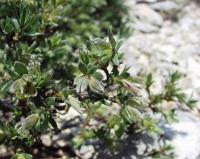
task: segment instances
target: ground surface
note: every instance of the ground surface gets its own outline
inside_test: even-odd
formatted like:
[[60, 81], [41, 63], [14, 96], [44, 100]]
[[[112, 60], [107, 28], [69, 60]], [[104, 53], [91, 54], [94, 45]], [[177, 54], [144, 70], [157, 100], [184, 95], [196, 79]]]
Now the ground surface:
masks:
[[[162, 1], [154, 0], [127, 0], [126, 3], [129, 8], [129, 13], [132, 21], [130, 25], [133, 31], [130, 37], [126, 40], [122, 50], [125, 52], [125, 56], [128, 64], [131, 65], [131, 73], [134, 75], [140, 72], [152, 72], [154, 75], [157, 82], [157, 90], [162, 84], [163, 76], [167, 75], [170, 71], [177, 70], [181, 72], [184, 76], [179, 85], [189, 94], [192, 94], [198, 101], [200, 98], [200, 5], [198, 1], [186, 0], [166, 0]], [[171, 141], [172, 145], [176, 148], [177, 159], [200, 159], [200, 123], [198, 115], [198, 110], [194, 113], [179, 112], [178, 115], [180, 122], [169, 126], [175, 133]], [[199, 102], [196, 107], [200, 107]]]

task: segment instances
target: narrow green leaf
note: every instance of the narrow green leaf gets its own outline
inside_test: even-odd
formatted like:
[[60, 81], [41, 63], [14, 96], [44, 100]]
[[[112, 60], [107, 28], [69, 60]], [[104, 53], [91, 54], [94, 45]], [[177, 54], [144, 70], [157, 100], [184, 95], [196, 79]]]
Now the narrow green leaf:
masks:
[[100, 81], [103, 79], [103, 75], [99, 72], [95, 72], [94, 74], [93, 72], [93, 76]]
[[18, 20], [13, 18], [12, 21], [14, 27], [17, 33], [18, 32], [20, 31], [20, 26], [18, 22]]
[[170, 74], [170, 82], [174, 83], [175, 82], [181, 78], [181, 74], [177, 71], [176, 71]]
[[108, 33], [109, 41], [113, 49], [117, 48], [116, 47], [116, 42], [112, 32], [112, 29], [109, 29]]
[[147, 89], [148, 88], [153, 84], [153, 81], [152, 74], [148, 74], [145, 78], [144, 82]]
[[55, 102], [56, 98], [54, 97], [48, 97], [45, 101], [49, 107], [55, 104]]
[[96, 66], [92, 66], [88, 65], [88, 66], [90, 69], [89, 68], [89, 73], [90, 75], [96, 72], [97, 68]]
[[81, 61], [87, 65], [89, 63], [89, 59], [87, 54], [85, 53], [80, 53], [80, 55]]
[[88, 72], [87, 67], [84, 63], [80, 62], [79, 64], [79, 68], [80, 70], [83, 74], [87, 74]]
[[123, 43], [122, 39], [121, 41], [119, 41], [116, 45], [115, 51], [118, 51], [122, 45]]
[[119, 66], [119, 62], [118, 55], [116, 53], [112, 60], [114, 65], [115, 66]]
[[14, 81], [15, 80], [9, 80], [5, 82], [0, 85], [0, 90], [1, 92], [5, 92], [5, 91], [9, 90], [10, 87]]

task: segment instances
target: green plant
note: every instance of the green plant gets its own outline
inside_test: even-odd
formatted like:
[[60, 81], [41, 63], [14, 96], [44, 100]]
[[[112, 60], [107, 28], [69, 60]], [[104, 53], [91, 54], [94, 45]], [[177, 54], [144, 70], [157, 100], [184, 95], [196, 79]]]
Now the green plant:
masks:
[[[120, 28], [125, 28], [126, 16], [126, 9], [120, 0], [112, 1], [114, 0], [93, 0], [95, 1], [87, 0], [82, 1], [72, 0], [68, 1], [58, 0], [45, 0], [39, 1], [13, 0], [9, 1], [1, 2], [0, 10], [2, 14], [0, 18], [1, 28], [1, 37], [0, 41], [1, 49], [6, 52], [5, 56], [8, 56], [10, 62], [12, 63], [17, 60], [21, 60], [25, 61], [29, 58], [30, 54], [37, 54], [43, 56], [42, 65], [42, 69], [52, 69], [52, 65], [54, 65], [55, 76], [59, 78], [65, 76], [72, 77], [74, 69], [72, 62], [75, 66], [77, 62], [76, 50], [82, 46], [88, 39], [95, 37], [101, 37], [105, 36], [106, 31], [112, 24], [115, 32], [119, 32], [121, 30], [127, 30]], [[68, 75], [64, 74], [67, 70]], [[6, 40], [6, 45], [4, 45]], [[66, 64], [70, 63], [70, 65]]]
[[[106, 30], [112, 23], [115, 32], [120, 30], [119, 27], [123, 26], [123, 22], [122, 17], [124, 13], [122, 1], [118, 0], [101, 0], [89, 1], [91, 0], [79, 1], [74, 0], [67, 2], [62, 0], [24, 1], [15, 0], [9, 1], [1, 2], [0, 11], [2, 11], [2, 15], [0, 19], [1, 26], [0, 71], [1, 74], [0, 83], [0, 109], [2, 112], [0, 126], [0, 142], [8, 146], [15, 145], [13, 149], [17, 152], [12, 158], [23, 158], [28, 159], [33, 157], [27, 153], [32, 153], [28, 148], [41, 143], [40, 136], [47, 133], [56, 134], [62, 131], [58, 125], [56, 120], [62, 113], [66, 114], [71, 106], [80, 113], [83, 119], [78, 133], [74, 135], [73, 139], [68, 142], [73, 149], [77, 149], [88, 140], [97, 140], [105, 142], [111, 149], [116, 148], [122, 136], [131, 130], [135, 132], [148, 132], [151, 134], [162, 134], [162, 129], [158, 127], [157, 121], [150, 115], [155, 113], [160, 114], [168, 121], [175, 118], [175, 108], [170, 109], [162, 107], [162, 101], [168, 101], [178, 103], [182, 103], [192, 108], [196, 100], [187, 99], [184, 93], [177, 87], [176, 83], [180, 76], [177, 72], [171, 73], [162, 91], [156, 95], [152, 93], [151, 88], [153, 81], [152, 75], [133, 77], [128, 73], [129, 68], [123, 66], [123, 54], [119, 51], [122, 41], [117, 41], [111, 30], [108, 33], [108, 38], [104, 38], [89, 39], [95, 36], [101, 37], [105, 35]], [[117, 8], [119, 8], [123, 11], [118, 13]], [[72, 12], [75, 7], [77, 12]], [[87, 39], [86, 45], [82, 45]], [[17, 13], [13, 13], [13, 8]], [[113, 9], [113, 14], [109, 9]], [[114, 15], [118, 17], [114, 19]]]

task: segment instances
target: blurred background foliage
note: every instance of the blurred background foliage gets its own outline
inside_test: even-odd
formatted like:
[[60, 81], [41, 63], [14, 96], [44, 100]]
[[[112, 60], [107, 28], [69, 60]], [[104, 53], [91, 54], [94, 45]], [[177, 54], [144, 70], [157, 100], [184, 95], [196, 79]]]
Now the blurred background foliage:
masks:
[[[16, 60], [22, 60], [26, 63], [26, 58], [32, 54], [36, 54], [44, 57], [42, 61], [42, 69], [48, 69], [54, 66], [55, 76], [64, 77], [63, 70], [68, 70], [68, 73], [73, 70], [71, 63], [76, 63], [76, 52], [71, 54], [76, 50], [82, 46], [89, 39], [96, 37], [104, 37], [109, 27], [112, 26], [115, 33], [122, 32], [120, 33], [127, 32], [125, 25], [127, 18], [127, 10], [120, 0], [92, 0], [94, 1], [86, 0], [82, 1], [72, 0], [50, 0], [26, 1], [15, 0], [2, 2], [1, 3], [0, 9], [1, 13], [0, 17], [1, 29], [1, 50], [7, 51], [6, 55], [11, 63]], [[70, 66], [67, 67], [68, 61]]]

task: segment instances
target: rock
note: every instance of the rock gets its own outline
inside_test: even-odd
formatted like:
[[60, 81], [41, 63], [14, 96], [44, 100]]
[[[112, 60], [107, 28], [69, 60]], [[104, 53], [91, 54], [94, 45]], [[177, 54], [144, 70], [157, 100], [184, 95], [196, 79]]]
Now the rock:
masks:
[[4, 156], [2, 155], [5, 154], [7, 153], [7, 149], [5, 145], [0, 145], [0, 157]]
[[177, 103], [172, 101], [163, 101], [162, 106], [162, 107], [164, 110], [168, 110], [177, 109], [178, 107]]
[[137, 30], [142, 31], [140, 32], [148, 33], [155, 32], [159, 29], [158, 28], [157, 26], [154, 26], [150, 24], [143, 22], [137, 21], [139, 22], [136, 22], [133, 26], [134, 29]]
[[63, 147], [67, 145], [67, 144], [66, 140], [60, 140], [56, 141], [56, 143], [59, 147]]
[[81, 159], [89, 159], [95, 156], [93, 156], [95, 152], [95, 151], [94, 147], [91, 145], [83, 145], [78, 152], [78, 150], [75, 152], [77, 153], [80, 158], [81, 156]]
[[136, 1], [134, 0], [124, 0], [124, 3], [128, 8], [135, 5], [136, 3]]
[[148, 72], [150, 71], [148, 66], [150, 65], [148, 58], [149, 57], [145, 55], [141, 55], [138, 59], [138, 62], [139, 64], [144, 66], [145, 70], [143, 71]]
[[143, 22], [144, 22], [157, 26], [162, 26], [163, 20], [159, 13], [156, 12], [147, 5], [143, 4], [139, 4], [141, 5], [136, 5], [135, 9], [133, 14], [139, 19]]
[[184, 17], [186, 18], [182, 18], [179, 23], [180, 23], [181, 30], [182, 29], [186, 31], [188, 31], [195, 25], [195, 21], [189, 17]]
[[[187, 4], [189, 4], [187, 3], [191, 0], [174, 0], [174, 2], [175, 2], [183, 7]], [[199, 0], [196, 0], [197, 1]], [[195, 0], [194, 0], [194, 1], [195, 1]]]
[[180, 6], [176, 3], [173, 1], [161, 1], [163, 2], [159, 2], [151, 5], [152, 8], [160, 12], [164, 17], [169, 19], [176, 20], [178, 15], [179, 9], [180, 11]]
[[147, 5], [145, 4], [138, 4], [140, 5], [135, 5], [129, 10], [130, 18], [135, 22], [131, 24], [135, 30], [138, 30], [144, 32], [153, 32], [158, 31], [158, 29], [162, 26], [163, 20], [160, 14], [156, 12]]
[[41, 135], [40, 140], [41, 138], [42, 143], [46, 146], [51, 146], [52, 144], [52, 139], [51, 141], [50, 135]]
[[151, 4], [151, 7], [156, 10], [163, 12], [168, 12], [166, 13], [176, 10], [180, 9], [179, 8], [179, 6], [173, 1], [161, 1], [163, 2], [158, 2], [154, 4]]
[[177, 123], [173, 123], [173, 124], [169, 126], [174, 132], [175, 134], [172, 139], [171, 143], [175, 150], [176, 155], [177, 155], [176, 159], [187, 159], [185, 158], [194, 159], [198, 159], [199, 154], [200, 150], [199, 144], [200, 142], [200, 119], [192, 114], [188, 112], [184, 112], [180, 111], [177, 113], [179, 122]]
[[81, 114], [74, 108], [72, 107], [71, 106], [66, 114], [61, 116], [63, 118], [66, 120], [70, 120], [75, 118], [79, 116], [81, 116]]
[[174, 46], [167, 44], [163, 45], [161, 45], [163, 46], [158, 48], [159, 50], [157, 51], [161, 51], [159, 52], [166, 54], [167, 52], [168, 57], [167, 58], [173, 59], [175, 51], [175, 50]]
[[137, 3], [154, 3], [158, 1], [159, 0], [136, 0]]
[[70, 134], [73, 133], [73, 129], [75, 128], [70, 128], [72, 129], [67, 129], [63, 130], [59, 133], [58, 134], [54, 134], [52, 138], [53, 143], [57, 143], [55, 144], [61, 147], [63, 147], [67, 145], [68, 143], [68, 139], [71, 138]]

